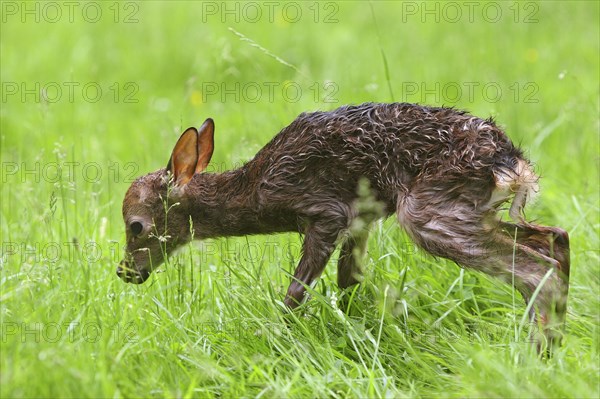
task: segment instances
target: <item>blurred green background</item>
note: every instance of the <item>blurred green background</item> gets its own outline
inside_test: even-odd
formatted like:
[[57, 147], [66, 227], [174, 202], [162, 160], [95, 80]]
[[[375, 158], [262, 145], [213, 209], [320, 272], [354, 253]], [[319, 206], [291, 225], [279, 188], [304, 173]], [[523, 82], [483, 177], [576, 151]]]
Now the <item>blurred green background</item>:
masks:
[[[36, 2], [2, 1], [0, 50], [2, 187], [0, 208], [2, 241], [0, 309], [1, 315], [0, 396], [95, 397], [295, 396], [598, 397], [599, 253], [599, 3], [595, 1], [409, 2], [226, 2], [214, 1]], [[300, 238], [294, 235], [227, 239], [189, 246], [142, 287], [126, 286], [113, 274], [125, 240], [120, 205], [131, 179], [164, 166], [180, 131], [211, 116], [216, 123], [214, 171], [226, 170], [247, 160], [300, 113], [365, 102], [403, 101], [460, 107], [482, 117], [494, 116], [514, 142], [521, 145], [543, 178], [540, 198], [527, 214], [544, 224], [562, 226], [572, 235], [572, 266], [567, 338], [553, 360], [541, 361], [531, 351], [521, 322], [524, 306], [508, 286], [415, 251], [392, 219], [377, 226], [370, 240], [366, 282], [352, 294], [353, 311], [343, 313], [336, 305], [335, 258], [313, 293], [313, 298], [291, 329], [283, 328], [281, 301], [298, 257]], [[258, 248], [258, 255], [244, 256], [250, 248]]]

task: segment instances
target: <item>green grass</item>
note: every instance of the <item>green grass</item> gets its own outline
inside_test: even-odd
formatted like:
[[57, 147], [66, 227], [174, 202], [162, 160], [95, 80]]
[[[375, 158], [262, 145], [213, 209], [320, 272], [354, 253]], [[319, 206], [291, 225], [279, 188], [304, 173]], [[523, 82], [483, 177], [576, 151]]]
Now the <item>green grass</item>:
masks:
[[[41, 3], [3, 2], [0, 46], [2, 91], [0, 137], [2, 161], [0, 299], [1, 332], [0, 397], [599, 397], [599, 259], [599, 6], [597, 2], [498, 2], [502, 15], [497, 23], [488, 3], [477, 3], [470, 19], [468, 6], [461, 5], [461, 22], [443, 21], [456, 15], [442, 3], [427, 3], [442, 12], [440, 24], [432, 14], [422, 15], [424, 2], [388, 2], [298, 3], [303, 15], [294, 23], [294, 10], [276, 2], [272, 22], [265, 2], [260, 20], [253, 24], [254, 13], [240, 2], [240, 23], [231, 15], [207, 15], [223, 3], [177, 2], [101, 3], [102, 18], [94, 24], [83, 19], [79, 2], [71, 22], [65, 5], [60, 18]], [[312, 293], [312, 299], [286, 324], [282, 299], [299, 256], [300, 237], [293, 234], [222, 239], [188, 245], [143, 286], [124, 285], [114, 273], [125, 239], [119, 206], [131, 179], [166, 165], [170, 151], [182, 129], [213, 117], [217, 127], [212, 168], [223, 170], [248, 159], [301, 111], [333, 109], [341, 104], [392, 100], [456, 106], [485, 117], [494, 115], [514, 141], [521, 144], [543, 178], [540, 198], [527, 214], [545, 224], [561, 226], [571, 234], [572, 266], [565, 342], [550, 360], [540, 360], [527, 342], [528, 328], [520, 325], [525, 305], [509, 286], [417, 251], [392, 218], [375, 226], [369, 239], [365, 282], [353, 291], [342, 294], [335, 285], [335, 255]], [[35, 14], [13, 15], [14, 7], [39, 7], [39, 23]], [[137, 22], [124, 23], [132, 11]], [[103, 94], [93, 102], [97, 86]]]

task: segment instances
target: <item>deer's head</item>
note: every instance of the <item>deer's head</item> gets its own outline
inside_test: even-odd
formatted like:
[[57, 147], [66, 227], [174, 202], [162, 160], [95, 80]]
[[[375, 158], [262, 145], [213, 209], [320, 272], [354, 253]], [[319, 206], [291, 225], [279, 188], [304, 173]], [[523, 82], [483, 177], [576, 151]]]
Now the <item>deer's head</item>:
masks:
[[143, 283], [154, 269], [164, 262], [166, 257], [179, 246], [189, 241], [192, 235], [188, 210], [189, 202], [186, 190], [194, 175], [205, 170], [213, 153], [214, 123], [211, 119], [207, 119], [199, 130], [192, 127], [185, 130], [174, 147], [166, 168], [139, 178], [132, 183], [125, 196], [122, 209], [126, 233], [126, 255], [117, 268], [117, 275], [126, 282]]

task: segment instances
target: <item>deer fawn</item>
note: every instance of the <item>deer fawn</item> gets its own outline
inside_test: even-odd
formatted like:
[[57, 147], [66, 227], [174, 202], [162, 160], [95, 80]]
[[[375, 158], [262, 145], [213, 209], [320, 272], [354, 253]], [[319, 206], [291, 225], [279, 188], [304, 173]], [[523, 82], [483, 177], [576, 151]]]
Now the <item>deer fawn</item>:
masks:
[[[483, 272], [513, 284], [528, 302], [532, 300], [531, 317], [542, 326], [546, 338], [557, 342], [565, 318], [569, 270], [569, 241], [567, 232], [561, 228], [540, 226], [524, 221], [523, 206], [538, 189], [538, 179], [529, 163], [492, 119], [484, 120], [451, 108], [436, 108], [403, 103], [385, 104], [366, 103], [358, 106], [345, 106], [330, 112], [303, 113], [275, 137], [241, 168], [223, 173], [204, 173], [213, 153], [214, 122], [208, 118], [198, 130], [189, 127], [176, 143], [166, 168], [138, 178], [127, 191], [123, 205], [128, 253], [116, 272], [126, 282], [143, 283], [171, 252], [192, 239], [295, 231], [304, 234], [302, 256], [287, 292], [285, 304], [293, 309], [302, 302], [307, 288], [321, 274], [337, 243], [342, 241], [337, 276], [339, 287], [343, 289], [358, 283], [362, 277], [357, 254], [366, 244], [367, 234], [352, 234], [351, 223], [356, 218], [374, 219], [373, 215], [364, 215], [356, 208], [358, 181], [366, 179], [373, 195], [383, 206], [383, 217], [395, 213], [400, 223], [414, 241], [432, 255], [447, 258], [462, 266]], [[509, 214], [515, 223], [500, 220], [496, 212], [512, 197]]]

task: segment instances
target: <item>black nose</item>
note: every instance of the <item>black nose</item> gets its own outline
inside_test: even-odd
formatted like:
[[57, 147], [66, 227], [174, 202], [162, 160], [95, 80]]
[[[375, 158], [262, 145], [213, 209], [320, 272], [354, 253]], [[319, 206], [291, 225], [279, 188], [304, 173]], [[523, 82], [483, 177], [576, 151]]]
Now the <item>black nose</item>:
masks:
[[131, 282], [132, 278], [132, 271], [128, 262], [124, 260], [122, 260], [116, 270], [116, 273], [119, 278], [126, 282]]
[[130, 265], [128, 264], [130, 263], [125, 260], [121, 260], [118, 267], [117, 268], [117, 275], [121, 276], [123, 274], [128, 270]]
[[137, 271], [128, 261], [122, 260], [116, 270], [116, 275], [120, 278], [125, 282], [129, 283], [140, 284], [146, 281], [150, 274], [150, 272], [146, 270]]

